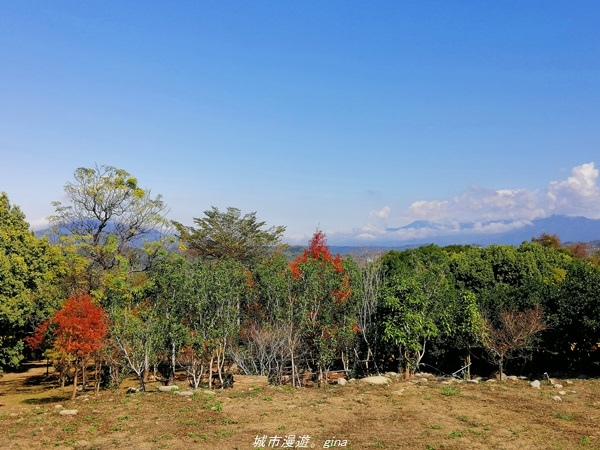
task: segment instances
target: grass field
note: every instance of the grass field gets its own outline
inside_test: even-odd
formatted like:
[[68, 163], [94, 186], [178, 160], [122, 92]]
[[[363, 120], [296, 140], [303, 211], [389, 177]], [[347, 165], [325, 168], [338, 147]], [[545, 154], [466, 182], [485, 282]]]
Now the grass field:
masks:
[[[46, 380], [44, 364], [30, 364], [25, 371], [4, 374], [0, 379], [0, 443], [2, 449], [70, 448], [75, 449], [249, 449], [292, 448], [414, 449], [600, 449], [600, 384], [598, 380], [556, 380], [564, 386], [558, 389], [543, 381], [540, 389], [533, 389], [526, 380], [472, 384], [432, 379], [394, 380], [387, 386], [376, 386], [354, 381], [343, 386], [298, 389], [269, 386], [243, 378], [230, 389], [212, 391], [200, 390], [190, 397], [158, 392], [157, 385], [150, 385], [147, 393], [127, 394], [124, 390], [134, 382], [127, 382], [119, 391], [81, 392], [75, 401], [70, 401], [70, 388], [61, 390], [51, 378]], [[59, 416], [60, 409], [78, 409], [77, 416]], [[562, 401], [553, 400], [558, 394]]]

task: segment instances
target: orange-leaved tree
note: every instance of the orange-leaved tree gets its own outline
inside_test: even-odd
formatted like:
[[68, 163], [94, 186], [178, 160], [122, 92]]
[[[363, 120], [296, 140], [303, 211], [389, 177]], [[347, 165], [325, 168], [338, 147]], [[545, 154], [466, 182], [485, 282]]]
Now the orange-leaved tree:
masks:
[[98, 357], [99, 350], [103, 347], [108, 327], [107, 317], [102, 308], [94, 304], [92, 298], [88, 293], [70, 296], [63, 305], [50, 319], [39, 326], [34, 335], [26, 339], [29, 346], [33, 348], [38, 348], [42, 346], [45, 340], [52, 339], [52, 346], [60, 353], [67, 356], [74, 366], [74, 375], [72, 400], [76, 395], [79, 368], [85, 371], [85, 363], [92, 357]]
[[337, 361], [341, 361], [345, 369], [348, 369], [348, 356], [357, 327], [357, 304], [352, 285], [353, 274], [358, 273], [351, 260], [344, 260], [339, 254], [333, 257], [328, 247], [325, 234], [321, 231], [316, 231], [309, 243], [309, 247], [290, 264], [295, 286], [294, 293], [297, 302], [301, 307], [305, 342], [308, 347], [309, 361], [317, 365], [321, 381], [324, 372], [328, 371]]

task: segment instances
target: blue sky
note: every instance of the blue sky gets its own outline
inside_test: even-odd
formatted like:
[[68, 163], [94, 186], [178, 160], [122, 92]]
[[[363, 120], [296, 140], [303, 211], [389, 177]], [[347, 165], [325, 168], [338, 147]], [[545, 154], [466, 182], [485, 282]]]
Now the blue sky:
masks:
[[110, 2], [56, 1], [0, 2], [0, 187], [37, 228], [52, 211], [51, 201], [63, 199], [63, 187], [77, 168], [105, 164], [125, 169], [137, 177], [141, 185], [162, 196], [170, 208], [169, 218], [189, 224], [213, 205], [223, 209], [230, 205], [256, 214], [270, 225], [286, 225], [288, 242], [305, 243], [318, 226], [328, 234], [330, 243], [370, 244], [403, 238], [388, 231], [420, 219], [490, 221], [506, 218], [520, 222], [555, 213], [600, 217], [598, 174], [600, 141], [600, 4], [596, 1], [475, 2], [421, 1], [301, 1], [144, 1]]

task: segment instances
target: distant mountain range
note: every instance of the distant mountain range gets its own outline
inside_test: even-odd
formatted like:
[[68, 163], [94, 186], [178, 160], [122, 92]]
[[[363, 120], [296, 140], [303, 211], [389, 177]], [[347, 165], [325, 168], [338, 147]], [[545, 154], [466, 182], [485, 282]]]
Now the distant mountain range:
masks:
[[[442, 246], [454, 244], [469, 244], [485, 246], [493, 244], [519, 245], [524, 241], [530, 241], [533, 237], [537, 237], [544, 233], [557, 235], [563, 243], [572, 242], [588, 242], [600, 239], [600, 220], [560, 215], [551, 216], [530, 221], [520, 220], [504, 220], [481, 222], [452, 222], [448, 223], [424, 221], [416, 221], [403, 227], [387, 229], [387, 244], [405, 245], [412, 246], [432, 243]], [[391, 241], [389, 237], [398, 236], [398, 241]]]
[[[574, 242], [587, 242], [600, 241], [600, 220], [562, 215], [554, 215], [549, 217], [532, 220], [502, 220], [482, 222], [448, 222], [416, 221], [402, 227], [394, 228], [387, 228], [384, 235], [366, 245], [350, 242], [346, 245], [330, 245], [330, 251], [334, 254], [368, 256], [394, 249], [399, 250], [417, 247], [421, 245], [434, 244], [441, 246], [454, 245], [471, 245], [486, 246], [494, 244], [518, 245], [544, 233], [558, 236], [563, 244]], [[160, 232], [152, 231], [143, 238], [136, 239], [133, 244], [137, 246], [142, 246], [144, 240], [152, 241], [160, 239]], [[291, 259], [301, 253], [305, 247], [293, 245], [286, 252]], [[41, 235], [50, 230], [43, 230], [35, 234]]]

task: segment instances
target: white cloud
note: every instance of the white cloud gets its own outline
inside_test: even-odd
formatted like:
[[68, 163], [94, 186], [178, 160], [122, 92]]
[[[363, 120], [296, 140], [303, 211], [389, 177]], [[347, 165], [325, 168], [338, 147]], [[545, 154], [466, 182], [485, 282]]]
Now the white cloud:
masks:
[[480, 186], [471, 186], [458, 196], [448, 200], [421, 200], [412, 203], [407, 211], [407, 216], [413, 220], [425, 219], [435, 221], [456, 218], [463, 220], [493, 220], [520, 219], [529, 220], [554, 214], [581, 214], [591, 217], [600, 217], [600, 189], [598, 182], [600, 171], [595, 168], [595, 164], [591, 162], [573, 168], [570, 175], [565, 181], [551, 181], [546, 189], [532, 190], [515, 188], [495, 190], [488, 189]]
[[421, 201], [412, 202], [408, 210], [408, 216], [416, 219], [439, 220], [445, 218], [449, 215], [449, 201]]
[[547, 198], [549, 202], [549, 211], [553, 213], [566, 214], [581, 214], [590, 217], [600, 217], [600, 189], [598, 186], [598, 179], [600, 172], [595, 166], [593, 162], [572, 168], [570, 177], [563, 181], [557, 181], [551, 182], [547, 191]]
[[375, 217], [381, 219], [386, 219], [389, 217], [391, 210], [389, 206], [384, 206], [382, 209], [378, 210], [371, 211], [369, 214], [370, 216]]
[[367, 233], [361, 233], [356, 236], [357, 239], [361, 240], [365, 240], [372, 241], [378, 238], [377, 237], [377, 236], [373, 234]]
[[29, 225], [32, 230], [37, 231], [43, 230], [49, 228], [49, 223], [48, 219], [45, 217], [43, 218], [34, 219], [32, 220], [28, 220]]
[[[494, 190], [479, 186], [470, 186], [461, 194], [451, 199], [419, 200], [412, 203], [403, 215], [406, 221], [424, 220], [432, 222], [431, 226], [423, 225], [412, 228], [390, 229], [368, 223], [350, 233], [335, 233], [347, 241], [351, 240], [388, 242], [432, 238], [438, 236], [460, 235], [466, 233], [488, 234], [501, 233], [521, 228], [530, 224], [532, 220], [554, 214], [579, 214], [592, 218], [600, 218], [600, 189], [598, 185], [600, 170], [596, 168], [594, 163], [590, 162], [573, 168], [568, 179], [549, 182], [546, 188], [535, 189], [509, 188]], [[379, 210], [371, 211], [369, 215], [378, 219], [390, 219], [391, 208], [386, 206]], [[469, 221], [469, 226], [460, 225]]]

